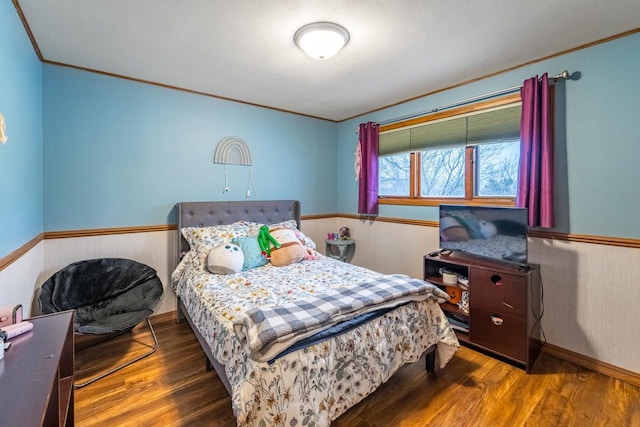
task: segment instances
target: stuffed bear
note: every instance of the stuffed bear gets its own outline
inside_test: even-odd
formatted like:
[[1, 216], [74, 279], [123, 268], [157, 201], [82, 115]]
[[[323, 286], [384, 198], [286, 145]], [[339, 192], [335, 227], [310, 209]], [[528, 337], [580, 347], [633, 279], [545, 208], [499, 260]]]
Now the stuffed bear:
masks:
[[344, 226], [339, 229], [339, 238], [344, 240], [348, 240], [351, 239], [351, 235], [350, 230], [348, 227]]
[[295, 230], [286, 228], [270, 229], [270, 233], [280, 246], [279, 248], [271, 248], [270, 260], [271, 264], [278, 267], [288, 265], [299, 262], [305, 259], [310, 255], [306, 248], [302, 244], [296, 235]]
[[207, 269], [214, 274], [233, 274], [237, 273], [243, 269], [244, 255], [241, 249], [237, 244], [231, 243], [223, 243], [210, 250], [207, 257]]

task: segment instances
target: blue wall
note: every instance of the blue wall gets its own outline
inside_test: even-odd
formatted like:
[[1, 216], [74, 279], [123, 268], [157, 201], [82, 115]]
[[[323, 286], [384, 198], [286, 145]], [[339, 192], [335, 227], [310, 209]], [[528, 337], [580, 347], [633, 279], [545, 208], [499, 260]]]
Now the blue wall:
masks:
[[[340, 123], [338, 131], [338, 182], [350, 184], [338, 186], [337, 212], [357, 213], [357, 187], [353, 177], [353, 156], [356, 140], [355, 129], [358, 123], [369, 121], [382, 121], [422, 111], [485, 93], [519, 85], [527, 78], [547, 72], [551, 75], [567, 70], [580, 73], [580, 80], [561, 83], [557, 91], [556, 146], [556, 230], [580, 234], [633, 238], [640, 238], [638, 215], [640, 208], [640, 180], [638, 167], [640, 160], [640, 32], [626, 37], [527, 66], [490, 78], [406, 103]], [[437, 220], [437, 207], [406, 207], [381, 205], [380, 216]]]
[[228, 136], [240, 137], [248, 144], [254, 164], [253, 169], [256, 191], [250, 191], [253, 199], [301, 199], [303, 213], [336, 213], [335, 187], [336, 123], [329, 122], [218, 99], [52, 65], [43, 67], [44, 187], [44, 226], [47, 231], [164, 224], [175, 223], [173, 208], [176, 202], [199, 200], [244, 200], [249, 183], [250, 167], [235, 165], [227, 166], [229, 192], [224, 194], [224, 166], [212, 162], [215, 149], [221, 139]]
[[[175, 223], [173, 205], [180, 200], [243, 200], [249, 181], [249, 167], [227, 166], [230, 192], [223, 194], [224, 167], [212, 163], [213, 153], [221, 138], [234, 135], [248, 142], [254, 162], [255, 192], [260, 199], [291, 198], [302, 200], [303, 214], [356, 213], [358, 188], [353, 176], [353, 154], [356, 141], [355, 128], [359, 122], [385, 120], [522, 83], [525, 78], [545, 72], [553, 74], [565, 69], [580, 73], [580, 79], [559, 85], [556, 158], [557, 230], [581, 234], [640, 238], [636, 214], [640, 207], [640, 181], [636, 176], [636, 166], [640, 157], [640, 129], [635, 126], [640, 105], [640, 84], [636, 81], [640, 63], [640, 33], [521, 68], [490, 78], [409, 102], [338, 124], [52, 65], [41, 66], [11, 2], [0, 2], [0, 51], [4, 52], [0, 75], [0, 109], [7, 121], [9, 142], [0, 148], [0, 257], [10, 253], [43, 231], [165, 224]], [[381, 206], [382, 216], [436, 220], [438, 208]]]
[[42, 112], [41, 65], [14, 7], [10, 1], [0, 1], [0, 51], [2, 55], [0, 62], [0, 111], [5, 117], [9, 141], [0, 147], [0, 258], [9, 254], [35, 237], [43, 231], [42, 214], [43, 210], [42, 167], [42, 127], [41, 116]]

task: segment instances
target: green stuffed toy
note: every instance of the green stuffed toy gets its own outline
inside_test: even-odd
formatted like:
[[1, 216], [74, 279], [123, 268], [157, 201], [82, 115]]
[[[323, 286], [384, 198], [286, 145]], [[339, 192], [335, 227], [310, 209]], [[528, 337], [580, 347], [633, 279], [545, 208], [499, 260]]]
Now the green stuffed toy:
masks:
[[271, 235], [269, 231], [269, 227], [265, 225], [260, 227], [258, 237], [258, 242], [263, 255], [268, 258], [271, 253], [271, 243], [277, 249], [281, 246], [275, 238]]

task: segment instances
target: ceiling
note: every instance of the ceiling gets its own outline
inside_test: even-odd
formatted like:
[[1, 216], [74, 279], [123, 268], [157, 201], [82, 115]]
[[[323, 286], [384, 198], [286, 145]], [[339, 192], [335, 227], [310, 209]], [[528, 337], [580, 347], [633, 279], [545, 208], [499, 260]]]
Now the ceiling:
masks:
[[[640, 22], [640, 0], [585, 1], [581, 0], [368, 0], [85, 0], [14, 0], [24, 19], [43, 61], [68, 65], [329, 120], [339, 121], [423, 95], [490, 75], [527, 63], [637, 29]], [[314, 21], [333, 21], [347, 28], [351, 36], [350, 42], [337, 56], [325, 61], [312, 60], [294, 45], [293, 36], [298, 27]], [[563, 70], [547, 70], [554, 74]]]

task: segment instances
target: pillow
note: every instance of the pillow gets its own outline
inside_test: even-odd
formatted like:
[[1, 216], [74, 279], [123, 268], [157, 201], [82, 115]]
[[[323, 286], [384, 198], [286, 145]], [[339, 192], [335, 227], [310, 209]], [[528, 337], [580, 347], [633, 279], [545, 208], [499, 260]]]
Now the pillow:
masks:
[[270, 224], [269, 226], [270, 230], [272, 228], [280, 228], [297, 229], [297, 224], [296, 220], [290, 219], [292, 220], [288, 220], [273, 224]]
[[244, 256], [242, 251], [238, 245], [231, 243], [223, 243], [210, 250], [207, 257], [207, 268], [211, 273], [218, 274], [235, 274], [242, 270], [244, 260]]
[[268, 263], [269, 261], [262, 253], [261, 249], [258, 242], [257, 236], [248, 236], [246, 237], [235, 238], [231, 241], [238, 245], [242, 250], [244, 257], [243, 270], [246, 270], [262, 266]]
[[205, 227], [186, 227], [181, 230], [182, 234], [189, 244], [190, 248], [200, 253], [207, 254], [215, 247], [223, 243], [228, 243], [234, 238], [244, 237], [248, 235], [248, 227], [240, 224], [231, 224], [227, 225], [220, 225]]
[[278, 242], [281, 246], [278, 248], [271, 249], [271, 254], [270, 261], [273, 266], [280, 267], [285, 266], [302, 261], [307, 256], [307, 252], [303, 245], [297, 238], [294, 230], [287, 228], [279, 228], [271, 232], [271, 234]]
[[[234, 225], [242, 226], [247, 227], [249, 235], [257, 235], [261, 226], [266, 224], [255, 222], [241, 220], [234, 223]], [[297, 222], [292, 219], [273, 224], [268, 224], [268, 228], [280, 228], [297, 229]]]
[[305, 247], [315, 250], [317, 249], [316, 246], [315, 242], [310, 238], [302, 233], [301, 231], [296, 228], [297, 229], [294, 229], [296, 236]]
[[278, 223], [269, 225], [270, 231], [273, 229], [284, 228], [291, 229], [295, 231], [296, 236], [304, 246], [316, 250], [316, 245], [314, 241], [302, 233], [297, 227], [297, 222], [293, 219]]
[[[268, 225], [270, 230], [271, 231], [278, 228], [285, 228], [289, 229], [296, 230], [296, 236], [305, 247], [316, 250], [316, 245], [314, 241], [304, 234], [297, 228], [297, 224], [296, 220], [292, 219], [277, 223]], [[265, 224], [255, 222], [245, 221], [236, 221], [235, 225], [247, 227], [247, 231], [248, 235], [258, 235], [260, 227]]]

